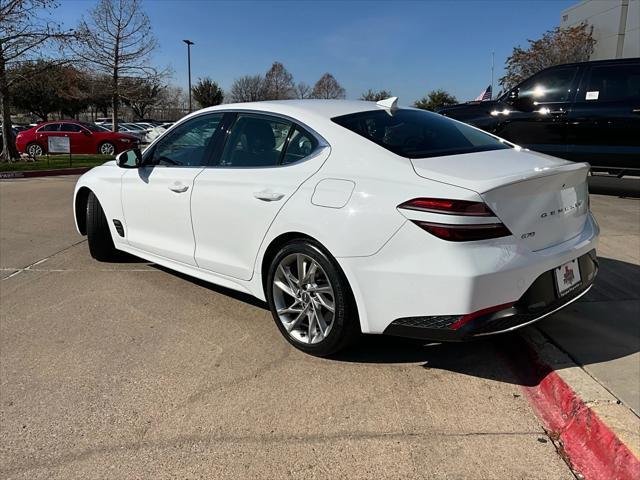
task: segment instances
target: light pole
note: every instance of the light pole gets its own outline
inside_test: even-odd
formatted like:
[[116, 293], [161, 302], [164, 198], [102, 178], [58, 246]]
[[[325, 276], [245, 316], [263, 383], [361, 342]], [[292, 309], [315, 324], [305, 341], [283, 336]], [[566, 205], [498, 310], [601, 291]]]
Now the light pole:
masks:
[[189, 113], [191, 113], [192, 109], [192, 102], [191, 81], [191, 76], [190, 55], [190, 49], [191, 45], [195, 45], [193, 44], [195, 43], [189, 40], [183, 40], [183, 42], [187, 45], [188, 53], [188, 82], [189, 104]]

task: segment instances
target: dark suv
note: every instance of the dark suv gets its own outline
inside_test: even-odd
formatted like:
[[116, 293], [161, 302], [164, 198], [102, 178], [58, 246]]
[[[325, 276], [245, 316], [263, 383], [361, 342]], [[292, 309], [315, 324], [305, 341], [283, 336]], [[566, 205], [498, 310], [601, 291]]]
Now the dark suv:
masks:
[[530, 77], [494, 101], [474, 102], [442, 108], [439, 113], [476, 126], [532, 150], [571, 160], [589, 162], [595, 170], [603, 170], [622, 174], [640, 172], [640, 58], [598, 61], [560, 65], [548, 68]]

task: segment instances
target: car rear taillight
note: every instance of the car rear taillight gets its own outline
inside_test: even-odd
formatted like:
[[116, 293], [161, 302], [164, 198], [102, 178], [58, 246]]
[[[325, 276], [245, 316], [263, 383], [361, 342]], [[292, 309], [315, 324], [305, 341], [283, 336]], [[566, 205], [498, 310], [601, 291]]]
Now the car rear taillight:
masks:
[[443, 224], [413, 220], [414, 223], [423, 229], [437, 237], [446, 240], [459, 242], [481, 240], [504, 237], [510, 235], [511, 233], [504, 224], [500, 223], [482, 224], [472, 224], [468, 225], [462, 224]]
[[[465, 223], [455, 224], [411, 219], [411, 221], [424, 230], [441, 239], [449, 241], [459, 242], [483, 240], [504, 237], [512, 234], [502, 222], [486, 223]], [[497, 217], [485, 203], [461, 200], [426, 198], [417, 198], [403, 203], [397, 207], [401, 209], [412, 210], [433, 213], [452, 215], [463, 217]]]
[[417, 198], [397, 206], [399, 208], [436, 213], [456, 215], [473, 216], [491, 217], [495, 215], [485, 203], [469, 201], [444, 199], [424, 198]]

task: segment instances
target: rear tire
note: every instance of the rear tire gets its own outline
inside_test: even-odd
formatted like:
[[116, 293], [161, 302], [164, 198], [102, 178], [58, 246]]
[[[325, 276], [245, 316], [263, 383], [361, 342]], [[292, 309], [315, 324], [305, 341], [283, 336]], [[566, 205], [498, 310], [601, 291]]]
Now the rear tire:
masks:
[[116, 259], [118, 255], [118, 251], [114, 245], [107, 219], [101, 206], [97, 198], [93, 192], [90, 192], [87, 199], [86, 218], [86, 227], [89, 250], [92, 257], [99, 261], [112, 261]]
[[111, 142], [106, 141], [106, 142], [101, 143], [98, 149], [98, 153], [104, 155], [113, 155], [117, 154], [115, 145]]
[[273, 259], [270, 265], [266, 285], [267, 300], [277, 327], [288, 342], [298, 349], [312, 355], [321, 357], [331, 355], [344, 349], [352, 343], [360, 334], [359, 322], [354, 300], [347, 280], [336, 261], [315, 242], [299, 239], [285, 244]]

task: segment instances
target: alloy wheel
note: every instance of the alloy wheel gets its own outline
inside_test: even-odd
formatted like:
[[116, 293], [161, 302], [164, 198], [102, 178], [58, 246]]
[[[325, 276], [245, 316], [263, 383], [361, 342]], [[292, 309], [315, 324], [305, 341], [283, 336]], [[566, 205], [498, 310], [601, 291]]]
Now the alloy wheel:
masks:
[[328, 276], [319, 263], [309, 256], [301, 253], [293, 253], [283, 258], [278, 265], [275, 273], [272, 287], [273, 291], [273, 297], [278, 317], [290, 337], [301, 343], [310, 344], [319, 343], [327, 337], [333, 326], [335, 313], [335, 300], [333, 288]]
[[35, 158], [35, 157], [42, 156], [44, 152], [43, 151], [42, 147], [39, 145], [34, 143], [34, 144], [29, 145], [27, 152], [28, 156]]
[[100, 146], [100, 153], [104, 155], [113, 155], [115, 152], [115, 148], [113, 144], [106, 142]]

